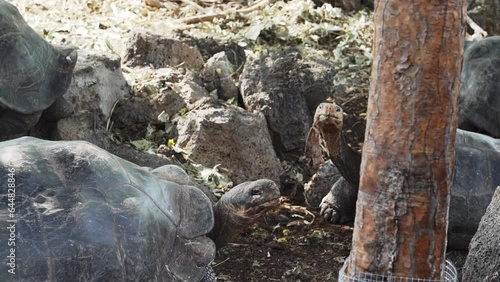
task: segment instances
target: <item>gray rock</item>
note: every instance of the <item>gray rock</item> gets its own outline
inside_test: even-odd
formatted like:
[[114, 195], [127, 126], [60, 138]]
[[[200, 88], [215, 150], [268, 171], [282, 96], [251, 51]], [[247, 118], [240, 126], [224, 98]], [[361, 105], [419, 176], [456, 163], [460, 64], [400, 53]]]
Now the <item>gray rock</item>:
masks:
[[495, 36], [484, 39], [473, 44], [468, 48], [464, 54], [463, 66], [459, 99], [459, 118], [458, 127], [464, 129], [484, 133], [496, 138], [500, 138], [500, 36]]
[[98, 54], [83, 50], [82, 49], [74, 72], [74, 78], [64, 98], [72, 105], [74, 112], [72, 116], [58, 121], [54, 131], [50, 134], [49, 138], [57, 140], [85, 140], [102, 147], [108, 141], [101, 139], [107, 133], [106, 128], [114, 106], [123, 97], [129, 93], [129, 87], [121, 71], [120, 57], [110, 54]]
[[496, 190], [496, 191], [488, 208], [480, 223], [479, 227], [470, 244], [469, 251], [463, 270], [463, 276], [462, 281], [472, 282], [495, 281], [500, 281], [500, 195], [500, 185]]
[[[74, 114], [69, 117], [57, 121], [53, 129], [46, 123], [38, 130], [43, 133], [38, 135], [54, 140], [85, 140], [127, 160], [143, 166], [157, 166], [172, 163], [168, 160], [155, 155], [137, 151], [123, 144], [117, 144], [111, 140], [108, 130], [108, 119], [118, 108], [118, 123], [122, 122], [128, 127], [133, 127], [139, 122], [131, 117], [154, 114], [150, 118], [155, 118], [162, 110], [158, 107], [150, 107], [151, 103], [146, 105], [138, 103], [131, 107], [130, 100], [123, 97], [129, 97], [130, 89], [121, 71], [120, 57], [110, 54], [96, 54], [82, 49], [74, 73], [74, 78], [64, 98], [73, 106]], [[176, 104], [170, 107], [175, 109], [178, 103], [174, 103], [173, 99], [164, 97], [172, 93], [161, 93], [151, 98], [162, 102], [155, 103], [166, 108], [171, 104]], [[63, 104], [61, 111], [67, 108]], [[45, 132], [48, 128], [50, 133]], [[121, 106], [124, 104], [129, 106]]]
[[153, 95], [151, 99], [152, 108], [151, 109], [154, 113], [156, 117], [163, 112], [167, 114], [171, 117], [179, 113], [182, 109], [186, 107], [186, 103], [182, 97], [179, 93], [171, 89], [166, 89], [162, 91], [160, 91], [157, 95]]
[[322, 200], [328, 193], [331, 189], [333, 184], [337, 182], [342, 176], [336, 166], [329, 160], [324, 163], [320, 165], [317, 172], [313, 176], [309, 182], [305, 184], [304, 189], [304, 194], [306, 202], [310, 207], [314, 208], [318, 208]]
[[40, 119], [34, 127], [30, 130], [29, 135], [35, 137], [43, 139], [50, 139], [53, 135], [55, 131], [56, 125], [59, 120], [70, 117], [74, 112], [74, 108], [72, 104], [63, 96], [55, 100], [53, 104], [42, 113]]
[[287, 50], [246, 64], [240, 79], [240, 89], [246, 108], [252, 112], [262, 112], [265, 116], [273, 139], [273, 143], [276, 148], [284, 152], [294, 151], [299, 153], [303, 152], [306, 136], [312, 122], [312, 116], [315, 106], [332, 94], [334, 70], [330, 68], [325, 68], [323, 64], [302, 61], [301, 54], [294, 50]]
[[249, 179], [266, 178], [278, 182], [281, 171], [281, 166], [272, 146], [265, 119], [262, 115], [250, 113], [236, 106], [210, 103], [189, 112], [184, 116], [180, 117], [177, 124], [178, 138], [177, 145], [185, 150], [188, 158], [209, 168], [221, 163], [220, 169], [228, 171], [233, 182], [240, 183]]
[[230, 42], [222, 44], [219, 43], [212, 38], [191, 38], [198, 48], [202, 55], [204, 60], [206, 61], [216, 54], [221, 52], [225, 53], [228, 60], [234, 67], [236, 73], [241, 73], [241, 72], [246, 61], [245, 49], [234, 42]]
[[100, 124], [98, 128], [97, 121], [98, 119], [93, 112], [86, 111], [82, 111], [69, 117], [61, 120], [57, 123], [55, 132], [50, 138], [54, 140], [84, 140], [99, 146], [102, 147], [106, 147], [108, 140], [105, 128], [103, 128]]
[[197, 46], [190, 39], [183, 39], [177, 36], [173, 36], [169, 37], [153, 34], [147, 32], [137, 31], [132, 35], [127, 44], [126, 53], [123, 59], [126, 65], [131, 66], [143, 66], [152, 65], [154, 68], [171, 67], [183, 64], [186, 68], [199, 70], [203, 68], [204, 62], [203, 58]]
[[73, 80], [65, 97], [74, 107], [75, 114], [82, 111], [88, 111], [93, 112], [98, 115], [100, 120], [105, 121], [110, 117], [114, 104], [121, 98], [130, 93], [130, 89], [121, 71], [121, 66], [120, 59], [117, 55], [111, 54], [95, 53], [85, 50], [80, 50], [77, 64], [75, 68]]
[[331, 97], [337, 97], [345, 93], [337, 93], [333, 82], [337, 72], [329, 62], [323, 61], [302, 61], [297, 67], [297, 71], [300, 71], [299, 75], [303, 84], [303, 93], [310, 113], [313, 114], [319, 104]]
[[154, 154], [138, 151], [129, 146], [112, 141], [108, 132], [103, 127], [95, 127], [95, 123], [93, 123], [92, 113], [88, 112], [81, 112], [68, 118], [62, 120], [57, 123], [57, 135], [53, 136], [52, 140], [83, 140], [96, 145], [105, 150], [126, 160], [141, 166], [156, 167], [172, 163], [171, 161], [164, 157]]
[[225, 52], [221, 52], [216, 54], [207, 61], [206, 65], [201, 74], [202, 78], [205, 88], [208, 92], [217, 91], [217, 95], [219, 99], [226, 100], [233, 98], [237, 98], [238, 93], [238, 89], [233, 80], [232, 76], [231, 76], [234, 72], [234, 68], [228, 59]]
[[[162, 89], [159, 93], [151, 95], [143, 95], [136, 93], [122, 98], [115, 108], [112, 118], [114, 131], [118, 130], [131, 140], [136, 140], [144, 138], [147, 134], [148, 125], [154, 125], [160, 128], [166, 126], [166, 119], [168, 124], [172, 118], [180, 113], [181, 109], [186, 107], [184, 100], [178, 93], [171, 89]], [[160, 114], [163, 116], [162, 121], [158, 118]]]
[[362, 0], [342, 0], [342, 7], [347, 11], [356, 11], [360, 10], [362, 6], [361, 5]]
[[[73, 108], [74, 113], [72, 116], [59, 120], [53, 129], [49, 134], [41, 135], [41, 137], [57, 140], [85, 140], [107, 149], [108, 138], [103, 139], [107, 134], [108, 121], [117, 102], [126, 95], [130, 94], [130, 89], [121, 71], [121, 65], [119, 56], [111, 54], [94, 53], [86, 50], [81, 50], [74, 73], [74, 77], [65, 98]], [[42, 127], [50, 127], [48, 123]], [[41, 128], [40, 132], [47, 131]]]
[[191, 110], [192, 109], [198, 106], [198, 101], [203, 100], [210, 97], [209, 92], [205, 89], [201, 80], [197, 75], [192, 72], [188, 71], [182, 80], [179, 84], [180, 88], [180, 94], [183, 99], [187, 105], [187, 109]]

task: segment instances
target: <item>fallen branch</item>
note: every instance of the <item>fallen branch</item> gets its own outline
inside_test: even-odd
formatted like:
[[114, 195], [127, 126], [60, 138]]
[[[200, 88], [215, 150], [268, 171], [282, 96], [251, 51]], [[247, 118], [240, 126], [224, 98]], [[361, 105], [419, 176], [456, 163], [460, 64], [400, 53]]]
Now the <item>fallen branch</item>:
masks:
[[222, 264], [223, 264], [229, 260], [230, 258], [229, 257], [227, 258], [223, 261], [214, 265], [213, 268], [215, 268], [221, 265]]
[[110, 131], [113, 124], [113, 122], [111, 120], [112, 115], [114, 110], [116, 106], [120, 100], [121, 99], [117, 99], [113, 105], [109, 113], [106, 126], [106, 131]]
[[[165, 5], [158, 0], [145, 0], [145, 4], [150, 7], [157, 8], [157, 9], [161, 8], [165, 8]], [[196, 3], [190, 0], [180, 0], [180, 2], [193, 7], [199, 11], [203, 12], [207, 12], [206, 11], [203, 7]]]
[[485, 31], [470, 18], [468, 14], [466, 16], [466, 21], [469, 26], [474, 30], [474, 34], [472, 36], [473, 38], [477, 38], [478, 35], [481, 36], [481, 39], [485, 38], [488, 35], [486, 31]]
[[249, 7], [228, 12], [215, 14], [202, 15], [189, 17], [182, 19], [179, 21], [185, 24], [193, 24], [208, 21], [212, 21], [213, 19], [220, 18], [227, 18], [230, 14], [234, 13], [239, 14], [244, 14], [249, 13], [253, 11], [261, 9], [268, 5], [270, 2], [270, 0], [262, 0], [258, 2], [257, 2], [253, 5]]
[[190, 0], [179, 0], [182, 2], [197, 9], [197, 10], [202, 12], [206, 12], [206, 10], [201, 6], [194, 2]]
[[[303, 221], [301, 222], [307, 225], [311, 225], [315, 220], [315, 215], [311, 212], [305, 207], [295, 205], [291, 205], [291, 204], [286, 203], [282, 205], [282, 207], [290, 211], [292, 217], [297, 217], [298, 215], [298, 213], [302, 213], [306, 216], [311, 216], [312, 218], [312, 220], [307, 223], [305, 222], [305, 218], [301, 217]], [[296, 224], [291, 224], [294, 225]]]

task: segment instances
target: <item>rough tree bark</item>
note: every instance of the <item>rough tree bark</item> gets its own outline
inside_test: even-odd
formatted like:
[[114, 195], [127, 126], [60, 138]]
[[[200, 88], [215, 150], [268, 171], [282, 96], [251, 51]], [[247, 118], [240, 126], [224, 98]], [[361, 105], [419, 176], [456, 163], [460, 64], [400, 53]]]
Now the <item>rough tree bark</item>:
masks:
[[453, 174], [457, 103], [465, 30], [465, 0], [379, 0], [376, 5], [374, 18], [375, 22], [374, 59], [372, 70], [367, 122], [353, 240], [353, 246], [345, 273], [352, 277], [357, 273], [368, 273], [406, 277], [439, 279], [444, 271], [448, 206]]

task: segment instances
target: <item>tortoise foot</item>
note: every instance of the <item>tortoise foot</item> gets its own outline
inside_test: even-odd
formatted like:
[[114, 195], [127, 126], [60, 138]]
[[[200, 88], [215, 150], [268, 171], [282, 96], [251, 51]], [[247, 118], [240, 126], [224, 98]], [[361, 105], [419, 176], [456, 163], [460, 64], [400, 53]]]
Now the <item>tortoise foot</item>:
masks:
[[327, 221], [336, 224], [347, 224], [354, 221], [356, 200], [357, 196], [357, 187], [347, 182], [344, 178], [340, 178], [333, 186], [329, 192], [322, 200], [320, 207], [320, 215]]

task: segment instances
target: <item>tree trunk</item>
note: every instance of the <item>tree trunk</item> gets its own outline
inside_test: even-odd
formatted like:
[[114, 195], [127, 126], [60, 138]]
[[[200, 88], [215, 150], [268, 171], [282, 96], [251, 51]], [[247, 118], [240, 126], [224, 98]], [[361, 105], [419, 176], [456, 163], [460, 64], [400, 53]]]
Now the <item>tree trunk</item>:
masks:
[[367, 122], [353, 240], [353, 247], [346, 271], [347, 275], [352, 277], [360, 273], [368, 273], [406, 277], [440, 279], [444, 272], [449, 196], [453, 174], [457, 103], [465, 30], [465, 0], [381, 0], [376, 3], [375, 16], [374, 62], [372, 70]]

